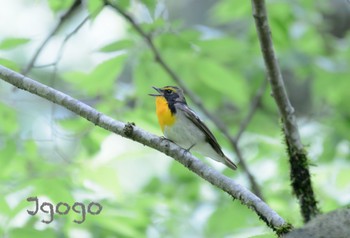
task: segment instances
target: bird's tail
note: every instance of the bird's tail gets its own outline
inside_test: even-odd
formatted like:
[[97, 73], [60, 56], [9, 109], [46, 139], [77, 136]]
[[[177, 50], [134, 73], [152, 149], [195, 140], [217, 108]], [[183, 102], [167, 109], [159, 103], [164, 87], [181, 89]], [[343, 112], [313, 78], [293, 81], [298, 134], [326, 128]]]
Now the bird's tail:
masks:
[[224, 159], [224, 164], [233, 170], [236, 170], [237, 168], [237, 167], [230, 159], [225, 156]]

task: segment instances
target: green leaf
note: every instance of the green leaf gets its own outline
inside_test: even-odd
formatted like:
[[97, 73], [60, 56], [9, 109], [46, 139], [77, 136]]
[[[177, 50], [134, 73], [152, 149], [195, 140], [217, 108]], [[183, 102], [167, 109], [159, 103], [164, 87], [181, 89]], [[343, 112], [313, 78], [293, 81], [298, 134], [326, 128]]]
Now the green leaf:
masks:
[[23, 227], [12, 229], [9, 232], [8, 236], [14, 238], [18, 238], [29, 237], [27, 238], [36, 237], [45, 237], [50, 238], [57, 237], [57, 236], [56, 232], [52, 229], [48, 228], [42, 230], [38, 230], [34, 228], [29, 226], [30, 227]]
[[54, 13], [56, 13], [60, 11], [68, 9], [71, 5], [72, 6], [74, 0], [50, 0], [48, 1], [49, 5], [49, 6]]
[[123, 65], [124, 60], [125, 56], [122, 55], [103, 62], [97, 66], [91, 73], [87, 74], [79, 72], [73, 72], [67, 73], [62, 77], [67, 81], [75, 85], [81, 90], [85, 90], [88, 94], [93, 95], [97, 95], [109, 93], [113, 90], [114, 81], [115, 81]]
[[[2, 171], [0, 177], [2, 181], [6, 181], [6, 179], [11, 179], [15, 178], [17, 179], [22, 176], [25, 175], [25, 170], [24, 165], [23, 163], [19, 163], [18, 161], [22, 161], [23, 158], [19, 157], [17, 151], [18, 149], [14, 140], [7, 139], [6, 141], [1, 141], [0, 156], [0, 165], [2, 169]], [[7, 158], [12, 158], [9, 160], [5, 158]], [[18, 172], [18, 176], [16, 175]]]
[[15, 133], [18, 129], [18, 125], [17, 123], [13, 123], [17, 121], [17, 114], [16, 114], [14, 109], [6, 106], [7, 105], [1, 104], [0, 105], [0, 117], [2, 118], [2, 122], [0, 125], [0, 135], [3, 134], [10, 134]]
[[0, 58], [0, 65], [4, 66], [18, 72], [19, 70], [20, 72], [20, 68], [17, 63], [8, 59]]
[[196, 72], [198, 78], [204, 83], [211, 88], [220, 92], [225, 95], [231, 97], [234, 101], [234, 103], [241, 104], [245, 104], [248, 99], [247, 94], [248, 90], [244, 80], [241, 75], [234, 71], [235, 70], [230, 70], [214, 61], [207, 59], [201, 59], [194, 63], [194, 72]]
[[[136, 67], [134, 74], [135, 85], [138, 90], [139, 95], [147, 95], [148, 93], [152, 93], [151, 85], [152, 86], [157, 86], [168, 85], [172, 83], [173, 82], [169, 79], [169, 75], [156, 64], [153, 60], [153, 55], [146, 53], [139, 59], [140, 63]], [[147, 82], [146, 84], [144, 83]]]
[[[74, 199], [70, 190], [71, 184], [71, 182], [69, 178], [63, 174], [60, 176], [51, 176], [51, 178], [48, 174], [46, 178], [46, 176], [39, 177], [36, 179], [32, 179], [29, 184], [33, 186], [37, 189], [35, 189], [35, 193], [40, 199], [43, 195], [49, 197], [52, 202], [57, 203], [61, 201], [66, 201], [64, 202], [70, 203], [74, 201]], [[57, 167], [56, 166], [56, 170], [60, 170], [59, 169], [63, 170], [63, 168]], [[54, 172], [50, 173], [54, 174]], [[51, 189], [54, 188], [56, 189]]]
[[142, 0], [141, 2], [150, 10], [154, 10], [158, 1], [154, 0]]
[[108, 1], [112, 4], [117, 5], [126, 11], [126, 9], [130, 6], [130, 2], [132, 1], [128, 0], [110, 0]]
[[104, 52], [113, 52], [123, 50], [130, 48], [133, 44], [133, 42], [131, 40], [127, 39], [126, 40], [122, 40], [116, 41], [106, 45], [99, 50], [99, 51]]
[[3, 50], [7, 50], [12, 49], [25, 44], [31, 41], [30, 40], [29, 38], [5, 38], [0, 44], [0, 49]]
[[88, 11], [92, 19], [94, 19], [99, 13], [102, 9], [104, 5], [103, 1], [101, 0], [88, 0], [87, 3], [87, 5]]
[[[232, 24], [233, 20], [238, 19], [242, 20], [242, 18], [247, 18], [251, 13], [251, 6], [249, 2], [245, 1], [236, 0], [233, 0], [229, 1], [218, 1], [211, 10], [212, 14], [209, 14], [216, 23], [224, 24], [222, 23], [228, 23]], [[243, 20], [242, 23], [244, 23]]]
[[199, 41], [197, 43], [203, 55], [207, 55], [214, 58], [218, 62], [232, 63], [233, 61], [237, 64], [245, 63], [245, 61], [241, 62], [241, 58], [237, 59], [232, 57], [234, 55], [244, 55], [248, 51], [250, 47], [244, 41], [236, 39], [229, 37], [220, 37], [222, 38], [217, 38]]
[[[185, 49], [186, 50], [191, 51], [191, 46], [190, 42], [181, 38], [180, 38], [173, 34], [167, 33], [168, 34], [164, 34], [155, 38], [155, 43], [157, 47], [161, 50], [164, 49], [166, 50], [171, 49], [181, 50]], [[192, 36], [192, 37], [196, 34], [188, 34], [186, 35], [187, 37]], [[199, 35], [198, 32], [197, 35]], [[161, 21], [163, 20], [158, 20]]]

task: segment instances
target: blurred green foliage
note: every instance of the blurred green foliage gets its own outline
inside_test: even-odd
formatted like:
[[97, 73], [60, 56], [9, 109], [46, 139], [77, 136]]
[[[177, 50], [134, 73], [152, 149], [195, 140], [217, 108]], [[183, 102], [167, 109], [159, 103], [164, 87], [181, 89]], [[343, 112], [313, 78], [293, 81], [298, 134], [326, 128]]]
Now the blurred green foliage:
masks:
[[[1, 169], [0, 236], [5, 237], [250, 237], [274, 237], [273, 232], [250, 210], [160, 153], [102, 130], [65, 110], [0, 82], [0, 165]], [[343, 32], [343, 37], [335, 36], [331, 21], [337, 21], [337, 3], [331, 9], [328, 5], [309, 1], [268, 1], [267, 5], [274, 43], [290, 98], [296, 110], [303, 142], [309, 153], [313, 183], [320, 206], [323, 211], [329, 211], [348, 204], [350, 164], [350, 109], [349, 105], [350, 39], [348, 31]], [[219, 116], [233, 136], [238, 131], [250, 108], [250, 103], [265, 79], [265, 72], [249, 1], [227, 0], [206, 2], [206, 12], [186, 15], [186, 8], [196, 9], [201, 2], [176, 1], [179, 3], [149, 1], [113, 1], [129, 13], [151, 38], [165, 61], [213, 114]], [[154, 100], [146, 95], [152, 92], [151, 86], [175, 85], [169, 76], [156, 61], [145, 40], [124, 20], [118, 26], [126, 28], [126, 33], [96, 49], [91, 54], [104, 55], [104, 60], [95, 63], [86, 70], [58, 67], [44, 67], [32, 69], [30, 76], [65, 92], [91, 105], [102, 112], [124, 122], [131, 122], [161, 136], [154, 112]], [[278, 111], [268, 88], [255, 114], [239, 142], [240, 148], [269, 205], [287, 221], [296, 226], [301, 225], [298, 203], [290, 190], [289, 167], [281, 134]], [[40, 222], [47, 214], [41, 212], [32, 217], [25, 211], [31, 207], [25, 198], [36, 195], [43, 201], [73, 203], [77, 201], [87, 204], [93, 200], [103, 205], [103, 211], [97, 216], [88, 215], [82, 226], [72, 222], [79, 215], [72, 212], [64, 216], [55, 215], [53, 223], [47, 225]], [[0, 45], [0, 52], [14, 52], [0, 57], [0, 64], [19, 71], [33, 54], [33, 49], [24, 58], [20, 52], [28, 46], [36, 48], [38, 44], [31, 44], [37, 38], [19, 36], [3, 35]], [[79, 11], [93, 14], [90, 24], [99, 20], [100, 15], [107, 11], [114, 15], [119, 15], [110, 8], [96, 12], [102, 5], [101, 0], [89, 0]], [[48, 0], [46, 9], [57, 20], [60, 13], [70, 7], [73, 1]], [[205, 120], [230, 156], [235, 157], [225, 138], [212, 123]], [[235, 173], [224, 170], [226, 174], [242, 184], [250, 186], [242, 169]], [[74, 17], [66, 24], [75, 26], [80, 23]], [[189, 104], [196, 110], [196, 106], [189, 100]], [[181, 18], [175, 16], [180, 13], [184, 13]], [[68, 34], [62, 30], [61, 37]]]

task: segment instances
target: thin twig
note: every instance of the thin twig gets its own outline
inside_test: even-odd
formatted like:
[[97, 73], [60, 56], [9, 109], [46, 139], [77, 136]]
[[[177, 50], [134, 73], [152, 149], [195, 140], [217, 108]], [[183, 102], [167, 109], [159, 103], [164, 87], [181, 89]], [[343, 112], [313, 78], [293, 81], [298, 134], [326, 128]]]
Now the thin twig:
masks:
[[242, 121], [239, 128], [238, 132], [236, 133], [235, 140], [238, 144], [238, 142], [241, 136], [246, 129], [260, 105], [261, 101], [263, 95], [266, 90], [267, 84], [267, 80], [264, 80], [262, 84], [256, 93], [253, 99], [251, 100], [250, 109], [246, 117]]
[[[50, 86], [55, 87], [55, 81], [58, 70], [58, 65], [63, 55], [64, 49], [69, 39], [74, 36], [85, 23], [90, 19], [90, 15], [88, 15], [69, 33], [66, 35], [59, 48], [58, 53], [55, 60], [52, 64], [53, 68], [52, 75], [53, 75], [50, 81], [51, 82]], [[66, 157], [64, 153], [63, 154], [59, 148], [56, 148], [57, 143], [55, 143], [55, 149], [58, 154], [63, 160], [68, 161], [69, 161]], [[51, 108], [51, 114], [54, 115], [55, 113], [56, 108], [56, 104], [52, 104], [54, 105]], [[57, 128], [53, 126], [52, 128], [54, 129]], [[60, 133], [56, 131], [54, 131], [57, 133]]]
[[166, 72], [170, 76], [172, 80], [184, 90], [186, 94], [191, 100], [216, 126], [229, 141], [238, 158], [240, 166], [247, 175], [252, 188], [254, 193], [263, 199], [263, 196], [259, 187], [253, 176], [249, 170], [247, 165], [237, 144], [234, 138], [230, 134], [227, 129], [224, 123], [218, 118], [205, 108], [202, 102], [186, 85], [180, 78], [171, 68], [165, 61], [156, 46], [155, 46], [151, 36], [145, 32], [135, 20], [119, 6], [115, 4], [110, 3], [108, 0], [104, 0], [105, 4], [113, 8], [128, 21], [139, 35], [145, 40], [152, 52], [154, 56], [155, 60]]
[[282, 118], [283, 127], [291, 169], [291, 178], [293, 190], [299, 201], [304, 222], [307, 222], [319, 213], [319, 211], [312, 186], [310, 172], [309, 172], [307, 155], [302, 144], [294, 113], [294, 109], [291, 104], [287, 95], [282, 76], [276, 57], [271, 36], [271, 32], [268, 21], [266, 8], [264, 0], [252, 0], [253, 15], [259, 39], [261, 49], [265, 63], [269, 80], [272, 90], [274, 98]]
[[[75, 35], [91, 17], [90, 13], [89, 15], [84, 18], [73, 30], [66, 35], [62, 42], [60, 46], [55, 60], [51, 63], [43, 65], [35, 65], [36, 68], [53, 67], [52, 73], [52, 77], [50, 79], [50, 86], [54, 88], [57, 73], [58, 69], [58, 65], [63, 55], [65, 47], [69, 39]], [[49, 35], [44, 41], [43, 43], [38, 49], [26, 69], [27, 74], [34, 66], [36, 59], [47, 43], [57, 32], [68, 18], [69, 18], [77, 7], [81, 4], [81, 0], [74, 2], [72, 6], [67, 10], [65, 14], [61, 16], [59, 21], [57, 25]], [[57, 153], [60, 155], [63, 160], [68, 161], [65, 157], [60, 151], [59, 149], [55, 148]], [[54, 103], [51, 109], [51, 114], [53, 116], [56, 109], [56, 105]], [[97, 13], [99, 11], [104, 7], [102, 6], [101, 8], [96, 10]], [[56, 128], [53, 125], [52, 128]]]
[[58, 51], [58, 54], [55, 60], [51, 65], [55, 66], [55, 68], [60, 61], [63, 55], [64, 49], [66, 44], [70, 38], [76, 34], [83, 25], [90, 19], [90, 15], [89, 15], [85, 17], [71, 32], [67, 34], [62, 42]]
[[277, 233], [287, 232], [291, 229], [291, 225], [285, 222], [283, 218], [281, 217], [258, 197], [245, 188], [229, 178], [223, 175], [189, 153], [185, 153], [185, 150], [171, 142], [149, 133], [137, 127], [132, 123], [125, 124], [109, 117], [89, 106], [72, 97], [52, 88], [11, 70], [0, 65], [0, 78], [18, 88], [29, 92], [61, 106], [73, 112], [100, 127], [124, 137], [138, 142], [149, 147], [153, 148], [170, 156], [192, 171], [218, 188], [224, 191], [234, 198], [239, 200], [245, 205], [257, 213], [258, 216], [272, 229]]
[[37, 59], [40, 54], [44, 48], [50, 40], [59, 30], [62, 27], [66, 20], [70, 18], [70, 17], [75, 11], [82, 3], [82, 1], [80, 0], [75, 0], [71, 6], [60, 18], [56, 25], [49, 34], [40, 45], [32, 57], [27, 65], [21, 72], [21, 73], [25, 75], [29, 73], [34, 66]]

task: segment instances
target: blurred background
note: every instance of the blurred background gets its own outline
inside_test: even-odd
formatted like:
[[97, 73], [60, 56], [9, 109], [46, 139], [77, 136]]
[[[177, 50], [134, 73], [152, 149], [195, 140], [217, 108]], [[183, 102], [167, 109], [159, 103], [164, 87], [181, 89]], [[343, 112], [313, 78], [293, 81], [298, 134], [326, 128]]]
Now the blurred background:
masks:
[[[166, 155], [97, 127], [63, 108], [20, 90], [0, 80], [0, 192], [0, 237], [7, 237], [163, 237], [274, 237], [274, 233], [249, 209], [195, 175]], [[296, 226], [302, 225], [298, 203], [290, 189], [289, 166], [278, 112], [269, 87], [265, 87], [265, 72], [249, 1], [228, 0], [128, 1], [113, 1], [131, 15], [137, 25], [149, 34], [163, 59], [199, 98], [205, 107], [222, 122], [233, 137], [240, 131], [244, 122], [248, 123], [237, 143], [240, 151], [266, 202], [287, 221]], [[156, 61], [145, 40], [124, 17], [110, 7], [103, 7], [100, 0], [75, 1], [71, 0], [4, 0], [0, 9], [0, 64], [27, 75], [38, 81], [62, 91], [123, 122], [134, 122], [137, 126], [161, 136], [155, 113], [154, 99], [147, 95], [154, 92], [151, 87], [176, 84]], [[350, 45], [350, 3], [345, 0], [332, 0], [316, 2], [310, 0], [280, 1], [268, 0], [267, 5], [274, 44], [290, 99], [295, 109], [303, 143], [309, 155], [313, 185], [321, 209], [324, 213], [350, 204], [350, 109], [349, 105]], [[26, 202], [27, 197], [38, 197], [40, 203], [49, 202], [53, 204], [81, 202], [87, 206], [92, 200], [102, 205], [103, 209], [99, 215], [86, 214], [86, 221], [79, 225], [73, 222], [82, 216], [71, 210], [67, 215], [54, 214], [54, 222], [47, 224], [40, 221], [49, 217], [41, 211], [31, 217], [26, 210], [34, 209], [33, 203]], [[237, 162], [237, 157], [226, 138], [189, 98], [189, 105], [201, 115], [215, 135], [227, 154]], [[245, 186], [251, 186], [246, 173], [241, 166], [236, 173], [219, 164], [203, 158], [204, 161]], [[263, 94], [257, 102], [251, 121], [246, 119], [259, 92]]]

